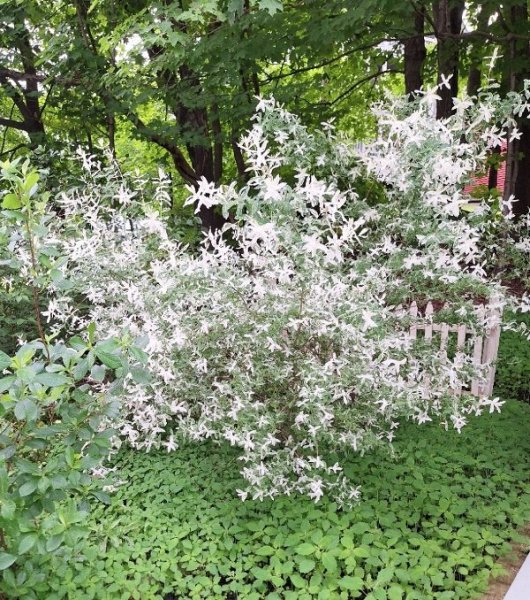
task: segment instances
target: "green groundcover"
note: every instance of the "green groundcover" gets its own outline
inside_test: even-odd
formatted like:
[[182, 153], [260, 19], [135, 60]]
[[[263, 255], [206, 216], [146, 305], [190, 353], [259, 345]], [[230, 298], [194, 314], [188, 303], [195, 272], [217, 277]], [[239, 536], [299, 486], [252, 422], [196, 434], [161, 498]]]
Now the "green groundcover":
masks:
[[173, 599], [204, 598], [248, 599], [363, 598], [376, 600], [478, 598], [492, 572], [497, 574], [496, 559], [508, 550], [516, 529], [530, 520], [530, 405], [508, 400], [501, 414], [486, 414], [474, 420], [460, 433], [446, 432], [438, 425], [417, 426], [406, 423], [399, 431], [393, 455], [383, 450], [362, 457], [353, 454], [346, 461], [346, 474], [362, 485], [362, 501], [351, 510], [341, 512], [333, 502], [325, 499], [316, 504], [302, 497], [286, 497], [267, 502], [239, 501], [234, 491], [243, 487], [236, 450], [209, 444], [193, 445], [169, 454], [122, 451], [116, 459], [117, 475], [124, 482], [114, 495], [110, 506], [99, 505], [91, 516], [91, 535], [83, 542], [75, 559], [49, 559], [40, 566], [45, 577], [39, 597], [51, 599]]

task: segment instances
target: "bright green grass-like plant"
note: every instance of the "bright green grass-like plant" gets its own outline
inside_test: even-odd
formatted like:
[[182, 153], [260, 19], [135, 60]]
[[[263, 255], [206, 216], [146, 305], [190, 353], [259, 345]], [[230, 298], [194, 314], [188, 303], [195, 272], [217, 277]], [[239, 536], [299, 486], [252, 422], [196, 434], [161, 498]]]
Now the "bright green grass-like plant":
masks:
[[364, 457], [352, 456], [346, 467], [347, 475], [363, 481], [363, 501], [349, 511], [337, 511], [337, 504], [325, 497], [317, 504], [299, 496], [241, 503], [230, 491], [241, 485], [236, 450], [208, 445], [194, 445], [174, 453], [141, 454], [127, 449], [118, 456], [116, 477], [125, 481], [114, 496], [110, 507], [96, 509], [91, 517], [92, 536], [79, 547], [79, 560], [67, 563], [50, 561], [41, 567], [46, 574], [46, 587], [36, 597], [52, 600], [61, 598], [90, 599], [241, 599], [254, 600], [362, 598], [368, 600], [470, 599], [479, 596], [491, 574], [500, 572], [495, 559], [507, 551], [515, 530], [529, 518], [530, 504], [527, 458], [530, 447], [530, 406], [508, 401], [501, 415], [484, 414], [459, 434], [430, 425], [418, 430], [406, 424], [398, 434], [393, 457], [382, 449]]

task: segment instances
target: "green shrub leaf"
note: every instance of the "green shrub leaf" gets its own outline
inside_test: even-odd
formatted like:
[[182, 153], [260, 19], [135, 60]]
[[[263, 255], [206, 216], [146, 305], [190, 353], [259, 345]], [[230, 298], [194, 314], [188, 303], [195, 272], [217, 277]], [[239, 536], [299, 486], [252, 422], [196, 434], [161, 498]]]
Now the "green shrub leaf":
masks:
[[8, 568], [17, 560], [17, 556], [4, 552], [0, 552], [0, 570], [4, 570]]
[[48, 372], [44, 371], [36, 375], [34, 379], [37, 382], [48, 387], [56, 387], [64, 385], [70, 382], [70, 379], [66, 376], [64, 374], [52, 372]]
[[9, 367], [11, 363], [11, 359], [7, 354], [0, 350], [0, 372]]

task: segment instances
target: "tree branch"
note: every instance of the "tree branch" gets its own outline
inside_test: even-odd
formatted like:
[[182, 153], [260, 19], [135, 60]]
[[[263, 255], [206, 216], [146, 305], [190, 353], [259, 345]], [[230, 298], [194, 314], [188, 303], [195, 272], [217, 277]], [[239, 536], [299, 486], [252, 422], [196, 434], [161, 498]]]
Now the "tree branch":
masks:
[[11, 98], [23, 117], [28, 119], [29, 112], [25, 102], [24, 98], [14, 86], [0, 73], [0, 85], [6, 90], [6, 94]]
[[54, 84], [56, 83], [67, 86], [74, 86], [79, 85], [82, 83], [80, 78], [69, 78], [49, 76], [36, 73], [26, 73], [8, 68], [0, 68], [0, 79], [10, 79], [16, 82], [26, 82], [49, 83]]
[[338, 103], [342, 100], [352, 92], [358, 87], [369, 81], [376, 79], [381, 76], [386, 74], [393, 73], [403, 73], [403, 70], [391, 68], [392, 69], [382, 70], [380, 69], [376, 72], [372, 73], [361, 79], [356, 81], [343, 92], [332, 101], [327, 103], [325, 102], [319, 104], [331, 107]]
[[21, 143], [8, 150], [0, 152], [0, 157], [6, 156], [7, 155], [12, 154], [18, 150], [22, 148], [27, 147], [27, 144], [23, 143]]
[[26, 123], [7, 118], [0, 117], [0, 127], [12, 128], [28, 132], [28, 127]]
[[266, 84], [276, 80], [283, 79], [287, 77], [318, 69], [334, 63], [354, 53], [373, 48], [385, 41], [396, 41], [398, 40], [379, 39], [372, 43], [356, 47], [348, 50], [332, 58], [328, 59], [316, 64], [298, 68], [299, 69], [293, 69], [286, 73], [281, 73], [278, 75], [270, 76], [265, 79], [261, 80], [261, 84]]
[[153, 142], [168, 151], [172, 157], [176, 168], [180, 175], [189, 183], [196, 186], [198, 178], [194, 170], [186, 159], [183, 153], [177, 145], [162, 136], [145, 124], [137, 114], [129, 111], [126, 116], [137, 129], [141, 133]]

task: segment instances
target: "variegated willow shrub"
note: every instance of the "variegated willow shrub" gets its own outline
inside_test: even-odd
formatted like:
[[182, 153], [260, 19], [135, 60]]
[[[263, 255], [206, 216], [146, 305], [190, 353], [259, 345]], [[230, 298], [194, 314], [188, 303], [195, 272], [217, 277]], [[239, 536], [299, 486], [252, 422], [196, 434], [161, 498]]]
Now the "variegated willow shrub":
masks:
[[[442, 297], [451, 306], [436, 317], [464, 321], [479, 331], [492, 323], [476, 321], [474, 299], [490, 299], [501, 308], [508, 302], [501, 286], [489, 276], [484, 239], [490, 244], [496, 227], [507, 226], [486, 202], [470, 217], [460, 210], [467, 201], [462, 190], [472, 174], [479, 170], [491, 147], [517, 133], [514, 116], [527, 107], [529, 91], [502, 101], [493, 93], [485, 93], [478, 103], [461, 99], [449, 121], [434, 121], [431, 109], [434, 91], [426, 93], [413, 106], [400, 99], [375, 108], [380, 125], [378, 139], [360, 149], [325, 123], [321, 131], [311, 132], [273, 100], [260, 100], [254, 126], [241, 142], [250, 174], [246, 185], [217, 186], [204, 180], [190, 192], [188, 204], [216, 206], [227, 219], [222, 231], [207, 233], [197, 249], [180, 244], [164, 225], [163, 191], [157, 204], [147, 202], [124, 184], [117, 186], [111, 202], [101, 203], [101, 178], [59, 197], [61, 218], [53, 221], [53, 242], [67, 260], [58, 266], [57, 281], [69, 280], [56, 288], [46, 314], [57, 330], [81, 330], [91, 321], [109, 336], [129, 335], [148, 357], [148, 373], [127, 376], [120, 391], [121, 414], [116, 424], [123, 441], [140, 450], [163, 448], [173, 452], [181, 443], [212, 439], [239, 447], [242, 473], [248, 485], [238, 495], [262, 498], [298, 492], [317, 500], [327, 492], [346, 505], [359, 497], [359, 487], [341, 474], [340, 450], [363, 452], [392, 440], [402, 418], [420, 423], [435, 420], [460, 430], [471, 415], [500, 407], [499, 400], [449, 393], [459, 380], [465, 387], [477, 373], [464, 352], [449, 361], [433, 348], [427, 352], [408, 338], [406, 321], [396, 313], [396, 304]], [[78, 310], [80, 297], [88, 303], [87, 311]]]

